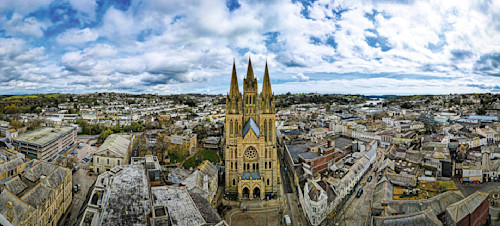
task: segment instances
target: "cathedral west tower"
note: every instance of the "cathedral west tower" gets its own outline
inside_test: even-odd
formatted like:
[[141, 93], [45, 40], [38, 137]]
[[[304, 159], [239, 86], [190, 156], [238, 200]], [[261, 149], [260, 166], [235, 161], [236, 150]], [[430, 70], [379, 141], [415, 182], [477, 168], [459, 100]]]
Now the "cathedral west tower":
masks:
[[230, 89], [226, 99], [226, 118], [224, 135], [225, 135], [224, 159], [225, 163], [225, 184], [227, 192], [238, 193], [239, 199], [263, 199], [266, 194], [270, 194], [279, 195], [280, 187], [278, 183], [280, 179], [279, 162], [277, 158], [275, 123], [275, 99], [271, 89], [268, 69], [266, 61], [262, 90], [259, 96], [256, 76], [254, 77], [253, 70], [250, 58], [247, 73], [243, 83], [243, 96], [239, 90], [235, 62], [233, 66]]

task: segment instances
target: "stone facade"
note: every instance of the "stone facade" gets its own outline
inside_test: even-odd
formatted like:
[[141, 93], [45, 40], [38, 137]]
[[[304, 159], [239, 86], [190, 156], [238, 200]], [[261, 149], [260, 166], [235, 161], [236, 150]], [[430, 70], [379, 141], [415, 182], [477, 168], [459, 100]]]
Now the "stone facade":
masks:
[[233, 63], [233, 68], [230, 92], [226, 99], [225, 144], [224, 148], [225, 172], [225, 184], [228, 192], [237, 193], [240, 199], [252, 198], [264, 198], [266, 194], [279, 194], [280, 188], [278, 183], [280, 179], [279, 168], [279, 163], [277, 157], [276, 141], [275, 118], [275, 99], [271, 89], [267, 65], [266, 62], [262, 93], [258, 95], [257, 81], [253, 74], [251, 62], [249, 59], [247, 74], [243, 87], [244, 92], [242, 96], [239, 90], [235, 66]]

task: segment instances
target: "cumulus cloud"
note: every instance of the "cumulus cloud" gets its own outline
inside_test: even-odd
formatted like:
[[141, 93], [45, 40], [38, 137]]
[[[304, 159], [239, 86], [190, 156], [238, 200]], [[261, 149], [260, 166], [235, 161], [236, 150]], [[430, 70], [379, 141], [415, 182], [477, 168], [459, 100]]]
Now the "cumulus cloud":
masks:
[[72, 29], [68, 30], [63, 33], [60, 34], [56, 39], [59, 43], [64, 44], [80, 44], [97, 40], [98, 36], [98, 33], [88, 28], [83, 28], [85, 29]]
[[309, 81], [309, 76], [306, 76], [302, 73], [298, 73], [297, 75], [293, 76], [294, 78], [301, 82], [304, 82]]
[[[43, 91], [91, 92], [96, 91], [157, 92], [162, 93], [197, 92], [226, 93], [229, 83], [232, 59], [236, 59], [239, 79], [245, 76], [247, 59], [251, 54], [256, 76], [261, 80], [266, 59], [268, 60], [273, 90], [280, 92], [297, 89], [296, 84], [301, 83], [299, 92], [312, 92], [317, 91], [375, 93], [389, 92], [398, 93], [433, 93], [433, 89], [443, 92], [451, 91], [444, 84], [453, 84], [453, 89], [465, 92], [498, 92], [498, 88], [490, 84], [499, 84], [500, 22], [499, 1], [473, 1], [469, 2], [439, 1], [306, 1], [241, 1], [210, 0], [204, 1], [188, 0], [121, 1], [98, 4], [93, 0], [58, 2], [49, 0], [21, 1], [0, 1], [0, 39], [0, 78], [4, 84], [0, 86], [0, 93], [22, 92], [37, 86]], [[431, 80], [422, 80], [417, 77], [434, 76]], [[352, 79], [339, 79], [345, 75], [350, 75]], [[408, 80], [408, 75], [417, 76]]]

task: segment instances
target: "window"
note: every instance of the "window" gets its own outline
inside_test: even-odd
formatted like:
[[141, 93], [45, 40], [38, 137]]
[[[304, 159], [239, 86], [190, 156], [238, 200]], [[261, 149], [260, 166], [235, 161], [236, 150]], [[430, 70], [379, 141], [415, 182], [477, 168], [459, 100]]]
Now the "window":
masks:
[[99, 157], [96, 158], [97, 162], [98, 164], [99, 162]]
[[117, 165], [120, 165], [120, 160], [117, 160]]
[[233, 179], [233, 187], [235, 184], [235, 179]]
[[230, 169], [233, 169], [233, 162], [231, 162], [231, 166]]
[[107, 165], [111, 164], [110, 163], [109, 159], [107, 159]]
[[244, 154], [247, 159], [253, 159], [257, 158], [257, 150], [253, 147], [252, 146], [248, 147], [245, 151]]
[[265, 169], [267, 169], [267, 162], [265, 162]]
[[270, 183], [270, 180], [268, 178], [267, 180], [267, 184], [269, 187]]
[[273, 168], [272, 167], [272, 165], [270, 161], [269, 163], [269, 169]]

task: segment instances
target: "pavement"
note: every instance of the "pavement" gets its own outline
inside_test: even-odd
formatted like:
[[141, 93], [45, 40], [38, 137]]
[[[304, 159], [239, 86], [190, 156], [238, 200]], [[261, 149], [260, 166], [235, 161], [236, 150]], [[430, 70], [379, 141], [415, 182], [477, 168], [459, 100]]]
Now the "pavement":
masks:
[[265, 225], [274, 226], [281, 225], [281, 217], [279, 213], [279, 207], [270, 207], [266, 208], [257, 208], [249, 210], [244, 212], [240, 209], [233, 209], [227, 212], [225, 216], [225, 219], [228, 225], [235, 226], [250, 226]]

